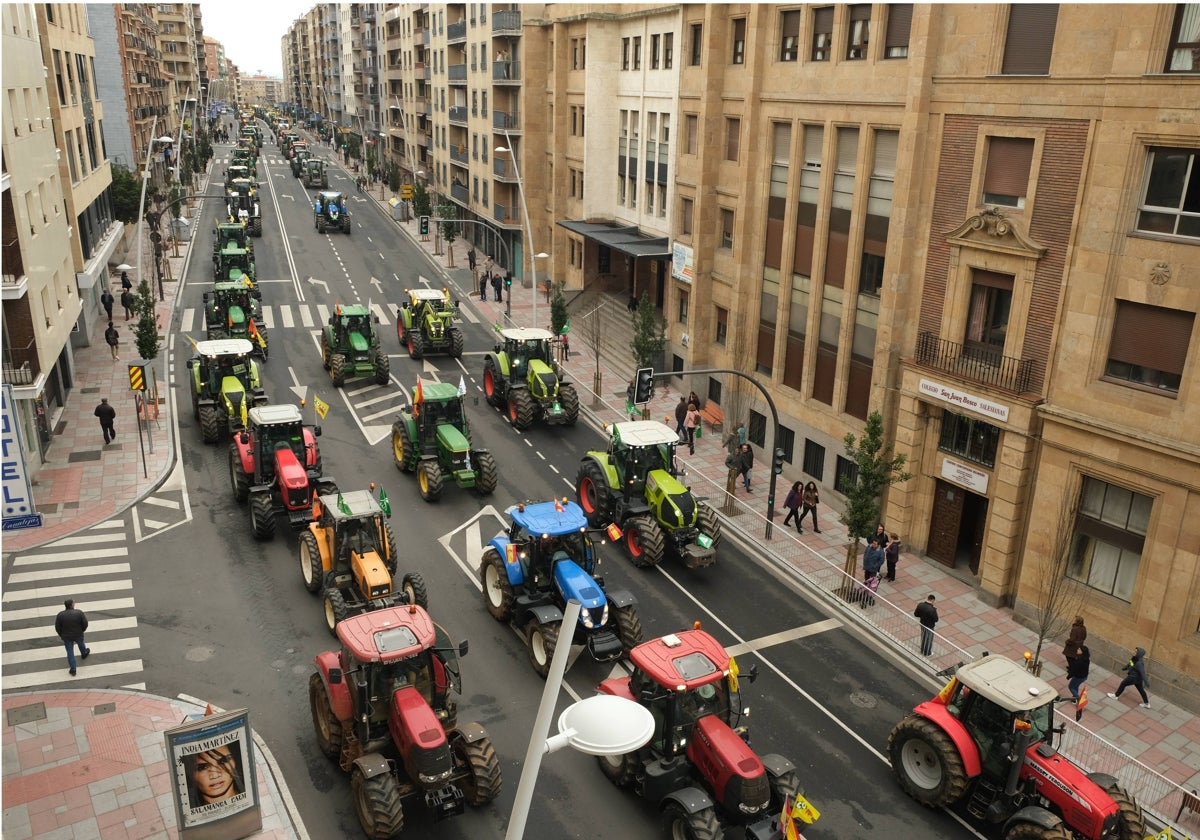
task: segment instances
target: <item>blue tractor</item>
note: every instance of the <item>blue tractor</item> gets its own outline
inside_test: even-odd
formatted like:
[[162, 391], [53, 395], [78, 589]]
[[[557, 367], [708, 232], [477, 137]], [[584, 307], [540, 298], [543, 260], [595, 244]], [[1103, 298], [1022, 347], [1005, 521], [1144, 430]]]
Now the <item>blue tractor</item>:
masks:
[[578, 625], [566, 637], [569, 643], [585, 645], [592, 657], [601, 662], [619, 659], [642, 641], [642, 629], [636, 610], [636, 599], [629, 590], [605, 590], [603, 579], [594, 573], [599, 563], [586, 516], [577, 504], [566, 500], [518, 504], [505, 511], [511, 522], [507, 532], [493, 538], [482, 553], [480, 572], [485, 607], [495, 619], [509, 622], [524, 635], [532, 668], [545, 679], [559, 636], [566, 602], [574, 597], [582, 605]]

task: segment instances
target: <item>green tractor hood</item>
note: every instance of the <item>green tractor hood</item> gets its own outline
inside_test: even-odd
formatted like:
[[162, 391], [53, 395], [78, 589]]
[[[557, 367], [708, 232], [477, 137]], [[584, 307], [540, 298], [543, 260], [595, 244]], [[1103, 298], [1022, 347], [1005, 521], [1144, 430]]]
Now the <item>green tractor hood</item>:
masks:
[[223, 377], [221, 385], [221, 392], [225, 402], [226, 412], [231, 419], [236, 419], [240, 425], [246, 398], [245, 388], [242, 382], [237, 376], [231, 374]]
[[534, 398], [540, 400], [554, 398], [558, 391], [558, 378], [553, 368], [541, 359], [534, 359], [529, 362], [527, 381], [530, 391]]
[[227, 314], [228, 323], [230, 327], [243, 327], [246, 323], [246, 316], [242, 306], [236, 304], [232, 304], [228, 307]]
[[697, 521], [698, 506], [693, 495], [678, 479], [665, 470], [656, 468], [648, 473], [645, 485], [645, 496], [651, 507], [659, 511], [659, 521], [669, 529], [694, 526]]
[[463, 432], [451, 424], [446, 423], [437, 425], [437, 439], [439, 448], [445, 451], [453, 453], [466, 452], [469, 448], [469, 443]]
[[360, 332], [352, 331], [348, 333], [348, 338], [351, 349], [356, 354], [368, 353], [371, 345], [367, 338]]

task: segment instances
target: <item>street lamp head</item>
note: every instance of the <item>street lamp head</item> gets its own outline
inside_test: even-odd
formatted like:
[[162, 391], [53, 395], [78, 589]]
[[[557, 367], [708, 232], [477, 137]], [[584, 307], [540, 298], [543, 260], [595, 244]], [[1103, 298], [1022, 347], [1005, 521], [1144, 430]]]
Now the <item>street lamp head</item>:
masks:
[[156, 138], [151, 142], [162, 144], [171, 144], [174, 142], [174, 138], [169, 136], [164, 136]]
[[549, 258], [550, 255], [544, 252], [540, 252], [536, 254], [535, 253], [534, 258], [537, 259], [544, 259]]
[[512, 150], [503, 146], [498, 146], [494, 148], [494, 152], [499, 153], [508, 153]]

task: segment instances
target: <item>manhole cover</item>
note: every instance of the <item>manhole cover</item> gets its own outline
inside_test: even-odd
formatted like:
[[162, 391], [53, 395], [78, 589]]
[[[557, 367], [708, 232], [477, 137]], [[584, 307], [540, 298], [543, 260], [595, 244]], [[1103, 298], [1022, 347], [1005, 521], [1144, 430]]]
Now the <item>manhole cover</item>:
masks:
[[876, 708], [878, 703], [877, 698], [872, 694], [862, 691], [854, 691], [850, 696], [850, 701], [859, 708], [868, 709]]
[[93, 707], [93, 713], [99, 715], [113, 713], [116, 711], [116, 704], [112, 702], [100, 704]]
[[68, 463], [74, 463], [86, 461], [97, 461], [101, 459], [101, 453], [94, 450], [92, 451], [79, 451], [73, 452], [68, 455]]
[[185, 654], [185, 659], [194, 662], [203, 662], [209, 660], [214, 655], [215, 651], [214, 647], [204, 646], [189, 648]]
[[30, 723], [47, 719], [46, 718], [45, 704], [41, 702], [37, 702], [28, 705], [12, 708], [7, 711], [6, 715], [7, 725], [12, 726]]

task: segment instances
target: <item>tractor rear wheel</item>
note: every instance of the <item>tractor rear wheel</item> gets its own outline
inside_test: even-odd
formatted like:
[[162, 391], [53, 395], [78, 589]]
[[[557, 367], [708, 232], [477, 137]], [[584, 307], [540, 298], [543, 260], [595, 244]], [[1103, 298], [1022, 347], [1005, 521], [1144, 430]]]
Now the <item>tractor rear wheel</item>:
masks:
[[1145, 821], [1141, 807], [1126, 789], [1116, 784], [1107, 785], [1106, 790], [1119, 807], [1117, 840], [1140, 840], [1145, 834]]
[[485, 396], [488, 403], [495, 407], [500, 407], [504, 404], [502, 380], [493, 357], [486, 357], [484, 365], [483, 384]]
[[721, 522], [712, 509], [706, 504], [700, 503], [697, 518], [697, 524], [700, 531], [708, 535], [712, 539], [714, 548], [720, 540], [722, 528]]
[[581, 465], [577, 478], [577, 495], [579, 504], [586, 516], [589, 524], [593, 528], [601, 526], [610, 506], [609, 486], [602, 470], [594, 461], [589, 459]]
[[436, 461], [430, 460], [424, 460], [418, 463], [417, 472], [418, 487], [423, 499], [428, 502], [436, 501], [440, 498], [443, 487], [443, 479], [440, 467]]
[[377, 347], [374, 362], [374, 376], [376, 384], [381, 385], [387, 385], [390, 380], [390, 358]]
[[317, 541], [313, 533], [309, 529], [300, 533], [298, 555], [300, 568], [305, 587], [310, 593], [317, 593], [322, 586], [324, 572], [322, 559]]
[[921, 716], [911, 715], [898, 722], [889, 735], [888, 747], [891, 764], [901, 786], [909, 796], [921, 804], [933, 808], [940, 808], [958, 801], [966, 791], [968, 781], [962, 759], [952, 739], [935, 723]]
[[309, 685], [310, 708], [315, 734], [319, 748], [326, 757], [332, 760], [337, 760], [341, 752], [343, 741], [343, 725], [332, 712], [331, 705], [323, 678], [319, 673], [310, 674]]
[[689, 814], [679, 805], [673, 802], [664, 809], [664, 820], [670, 836], [673, 840], [718, 840], [723, 836], [713, 807], [704, 808]]
[[350, 612], [343, 593], [338, 588], [327, 588], [324, 594], [324, 612], [327, 626], [331, 634], [336, 636], [336, 625], [350, 616]]
[[380, 546], [380, 554], [389, 573], [394, 576], [397, 570], [397, 553], [395, 537], [390, 525], [384, 524], [383, 528], [384, 538], [386, 542], [386, 547]]
[[461, 357], [464, 347], [464, 339], [461, 330], [453, 327], [449, 332], [449, 355], [456, 359]]
[[1071, 840], [1074, 836], [1064, 823], [1060, 822], [1052, 827], [1048, 827], [1032, 822], [1021, 822], [1014, 825], [1004, 836], [1004, 840]]
[[561, 384], [559, 388], [559, 399], [566, 425], [573, 426], [577, 422], [580, 406], [578, 394], [573, 384]]
[[393, 456], [396, 467], [403, 472], [410, 472], [414, 471], [413, 454], [413, 444], [409, 434], [407, 423], [402, 419], [393, 423], [392, 432]]
[[494, 458], [489, 451], [478, 452], [475, 458], [477, 470], [476, 490], [483, 495], [489, 495], [495, 491], [498, 481], [498, 469]]
[[497, 797], [501, 791], [502, 779], [501, 768], [493, 746], [487, 736], [469, 743], [461, 736], [452, 739], [452, 748], [458, 759], [468, 770], [468, 776], [463, 779], [462, 786], [467, 803], [473, 806], [479, 806], [489, 803]]
[[424, 344], [423, 337], [419, 330], [415, 328], [408, 332], [408, 352], [411, 358], [415, 360], [422, 359], [424, 352]]
[[319, 233], [324, 234], [325, 232], [325, 224], [323, 218], [318, 217], [315, 222], [316, 229]]
[[480, 570], [480, 577], [485, 605], [492, 617], [500, 621], [509, 621], [512, 615], [512, 605], [515, 599], [515, 595], [507, 574], [504, 561], [494, 547], [489, 547], [483, 552]]
[[508, 413], [511, 424], [518, 430], [528, 429], [533, 423], [535, 410], [535, 404], [532, 396], [526, 388], [514, 388], [509, 393]]
[[614, 607], [612, 611], [617, 630], [618, 637], [621, 643], [623, 654], [627, 657], [631, 650], [643, 641], [643, 632], [639, 617], [634, 606], [630, 605], [623, 607]]
[[625, 549], [636, 566], [645, 568], [657, 565], [663, 558], [665, 551], [665, 536], [659, 523], [647, 515], [639, 515], [630, 518], [623, 524]]
[[270, 495], [266, 493], [260, 493], [250, 498], [250, 512], [251, 526], [256, 539], [267, 541], [274, 539], [276, 529], [276, 523]]
[[351, 787], [360, 824], [369, 840], [391, 840], [399, 835], [403, 827], [403, 808], [400, 787], [390, 771], [367, 779], [357, 766], [351, 775]]
[[221, 418], [215, 407], [216, 406], [206, 405], [199, 408], [199, 423], [203, 439], [205, 443], [217, 443], [220, 437], [221, 423]]
[[240, 455], [236, 443], [230, 443], [230, 473], [232, 489], [236, 500], [241, 503], [245, 503], [249, 495], [250, 476], [242, 469]]
[[328, 372], [330, 367], [331, 349], [328, 334], [325, 330], [322, 330], [320, 342], [323, 366]]
[[637, 762], [635, 754], [622, 754], [620, 755], [602, 755], [597, 757], [600, 768], [606, 777], [618, 787], [626, 787], [632, 784], [635, 779]]
[[337, 388], [343, 387], [345, 382], [345, 371], [346, 359], [344, 355], [335, 353], [330, 358], [330, 372], [333, 386]]
[[408, 604], [414, 604], [424, 609], [428, 608], [428, 597], [426, 585], [421, 574], [416, 572], [404, 574], [402, 581], [401, 590]]
[[536, 620], [531, 620], [525, 628], [525, 632], [528, 656], [531, 664], [536, 672], [543, 678], [547, 677], [551, 662], [558, 640], [560, 629], [560, 622], [548, 622], [544, 624], [538, 624]]

